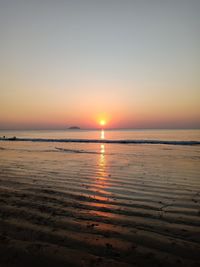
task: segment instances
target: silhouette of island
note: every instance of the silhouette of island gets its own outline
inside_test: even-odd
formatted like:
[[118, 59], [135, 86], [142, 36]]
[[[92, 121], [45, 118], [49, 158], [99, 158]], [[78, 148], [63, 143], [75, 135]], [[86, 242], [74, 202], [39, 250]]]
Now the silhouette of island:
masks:
[[80, 127], [76, 126], [72, 126], [67, 129], [71, 129], [80, 130]]

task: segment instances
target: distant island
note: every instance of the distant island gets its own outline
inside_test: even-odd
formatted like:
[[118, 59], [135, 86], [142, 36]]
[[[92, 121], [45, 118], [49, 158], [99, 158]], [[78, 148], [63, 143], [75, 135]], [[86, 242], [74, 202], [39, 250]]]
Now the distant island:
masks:
[[71, 129], [80, 130], [80, 127], [76, 126], [72, 126], [67, 129]]

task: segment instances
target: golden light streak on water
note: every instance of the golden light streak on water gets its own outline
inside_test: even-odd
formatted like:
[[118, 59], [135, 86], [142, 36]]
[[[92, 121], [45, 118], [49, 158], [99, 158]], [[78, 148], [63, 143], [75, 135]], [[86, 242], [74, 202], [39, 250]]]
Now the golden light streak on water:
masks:
[[100, 134], [101, 139], [105, 139], [105, 133], [103, 129], [101, 131], [101, 136]]

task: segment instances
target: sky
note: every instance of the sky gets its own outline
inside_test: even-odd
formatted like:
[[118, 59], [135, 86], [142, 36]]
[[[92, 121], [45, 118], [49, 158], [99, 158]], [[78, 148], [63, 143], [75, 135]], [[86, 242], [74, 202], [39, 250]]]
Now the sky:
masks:
[[100, 120], [106, 120], [106, 128], [200, 128], [200, 34], [200, 0], [171, 0], [167, 1], [157, 0], [59, 0], [0, 0], [0, 129], [60, 129], [75, 125], [85, 128], [97, 128]]

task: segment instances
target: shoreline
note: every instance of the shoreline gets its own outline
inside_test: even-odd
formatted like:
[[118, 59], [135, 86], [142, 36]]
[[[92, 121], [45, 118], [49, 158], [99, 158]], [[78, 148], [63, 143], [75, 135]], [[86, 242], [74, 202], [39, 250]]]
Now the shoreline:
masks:
[[190, 141], [182, 140], [183, 141], [176, 140], [178, 141], [172, 140], [151, 140], [147, 139], [143, 140], [135, 139], [134, 140], [116, 139], [110, 140], [112, 139], [66, 139], [38, 138], [19, 138], [14, 136], [14, 137], [5, 138], [0, 137], [0, 141], [11, 141], [30, 142], [49, 142], [68, 143], [95, 143], [122, 144], [154, 144], [173, 145], [185, 145], [189, 146], [200, 145], [200, 141], [193, 141], [195, 140]]

